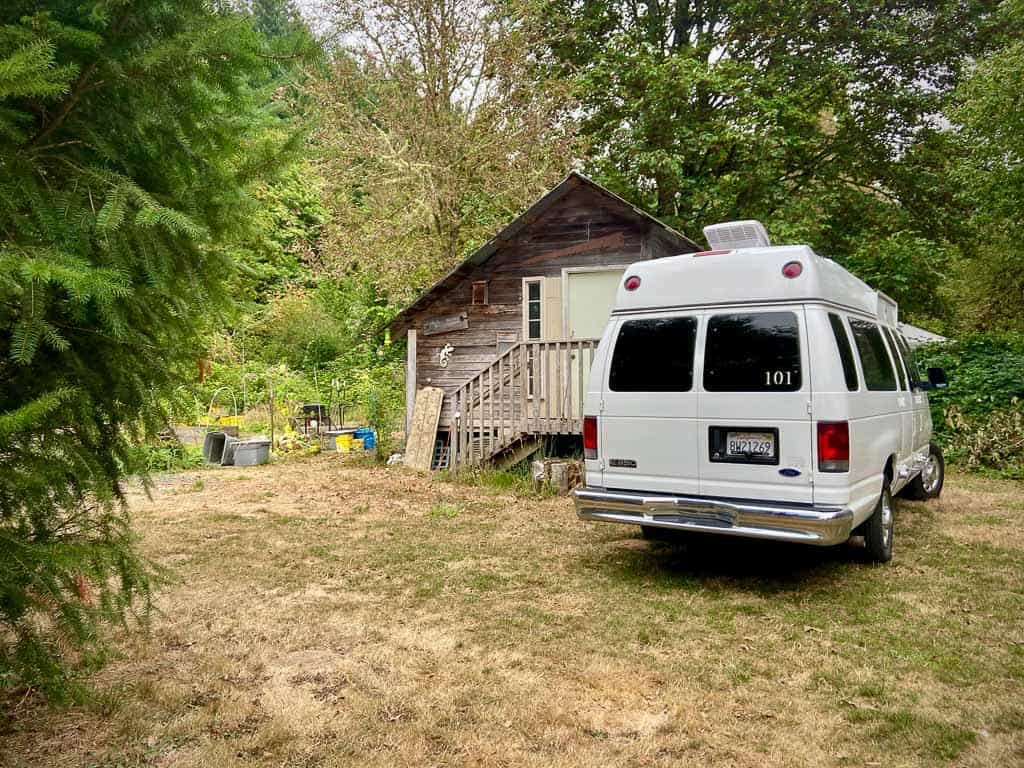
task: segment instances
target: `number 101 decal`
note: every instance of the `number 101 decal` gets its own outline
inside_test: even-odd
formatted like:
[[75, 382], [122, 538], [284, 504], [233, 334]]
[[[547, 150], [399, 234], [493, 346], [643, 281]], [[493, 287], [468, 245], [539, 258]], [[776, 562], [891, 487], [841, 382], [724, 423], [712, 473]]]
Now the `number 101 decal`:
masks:
[[792, 386], [792, 371], [774, 370], [776, 371], [765, 371], [765, 386]]

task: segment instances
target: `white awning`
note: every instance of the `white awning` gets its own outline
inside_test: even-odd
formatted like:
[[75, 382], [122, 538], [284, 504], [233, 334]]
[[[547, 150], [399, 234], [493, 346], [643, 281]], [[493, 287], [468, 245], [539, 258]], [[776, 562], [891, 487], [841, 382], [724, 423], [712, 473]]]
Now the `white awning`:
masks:
[[927, 344], [947, 342], [948, 338], [907, 323], [899, 323], [898, 326], [900, 331], [911, 347], [917, 347]]

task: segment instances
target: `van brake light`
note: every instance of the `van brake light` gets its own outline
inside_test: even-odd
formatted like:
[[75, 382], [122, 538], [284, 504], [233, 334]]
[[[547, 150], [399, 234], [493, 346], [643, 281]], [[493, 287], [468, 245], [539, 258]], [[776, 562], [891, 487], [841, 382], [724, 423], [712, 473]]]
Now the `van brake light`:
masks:
[[707, 256], [722, 255], [729, 254], [733, 252], [731, 249], [720, 249], [718, 250], [712, 250], [697, 252], [692, 254], [693, 257], [700, 257]]
[[597, 459], [598, 455], [597, 416], [585, 416], [583, 422], [583, 433], [584, 453], [585, 459]]
[[824, 472], [849, 472], [849, 426], [847, 421], [840, 422], [818, 422], [817, 427], [818, 461], [818, 470]]

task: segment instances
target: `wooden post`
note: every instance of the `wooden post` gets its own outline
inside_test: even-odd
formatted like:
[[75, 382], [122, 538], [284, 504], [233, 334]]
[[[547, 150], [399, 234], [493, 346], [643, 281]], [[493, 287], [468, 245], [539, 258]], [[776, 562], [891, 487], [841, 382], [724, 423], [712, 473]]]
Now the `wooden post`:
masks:
[[275, 389], [272, 383], [268, 387], [270, 434], [271, 450], [273, 451], [275, 444]]
[[529, 403], [528, 396], [528, 350], [527, 343], [523, 342], [520, 346], [520, 416], [517, 428], [519, 432], [529, 432], [529, 425], [528, 421], [529, 417], [528, 410]]
[[417, 387], [417, 372], [416, 368], [417, 352], [417, 331], [411, 328], [407, 332], [407, 359], [406, 382], [406, 404], [405, 433], [407, 442], [411, 430]]

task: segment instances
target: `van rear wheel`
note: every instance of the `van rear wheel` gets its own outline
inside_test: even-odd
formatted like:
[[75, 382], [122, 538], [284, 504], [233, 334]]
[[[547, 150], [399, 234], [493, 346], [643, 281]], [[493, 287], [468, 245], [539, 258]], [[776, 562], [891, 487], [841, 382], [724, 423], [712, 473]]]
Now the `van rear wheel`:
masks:
[[922, 469], [906, 487], [902, 493], [907, 499], [922, 501], [939, 497], [944, 483], [944, 458], [940, 447], [931, 442], [929, 449], [929, 455]]
[[888, 485], [884, 486], [873, 514], [864, 524], [863, 530], [867, 555], [873, 562], [882, 563], [891, 561], [893, 550], [894, 511], [894, 501]]

